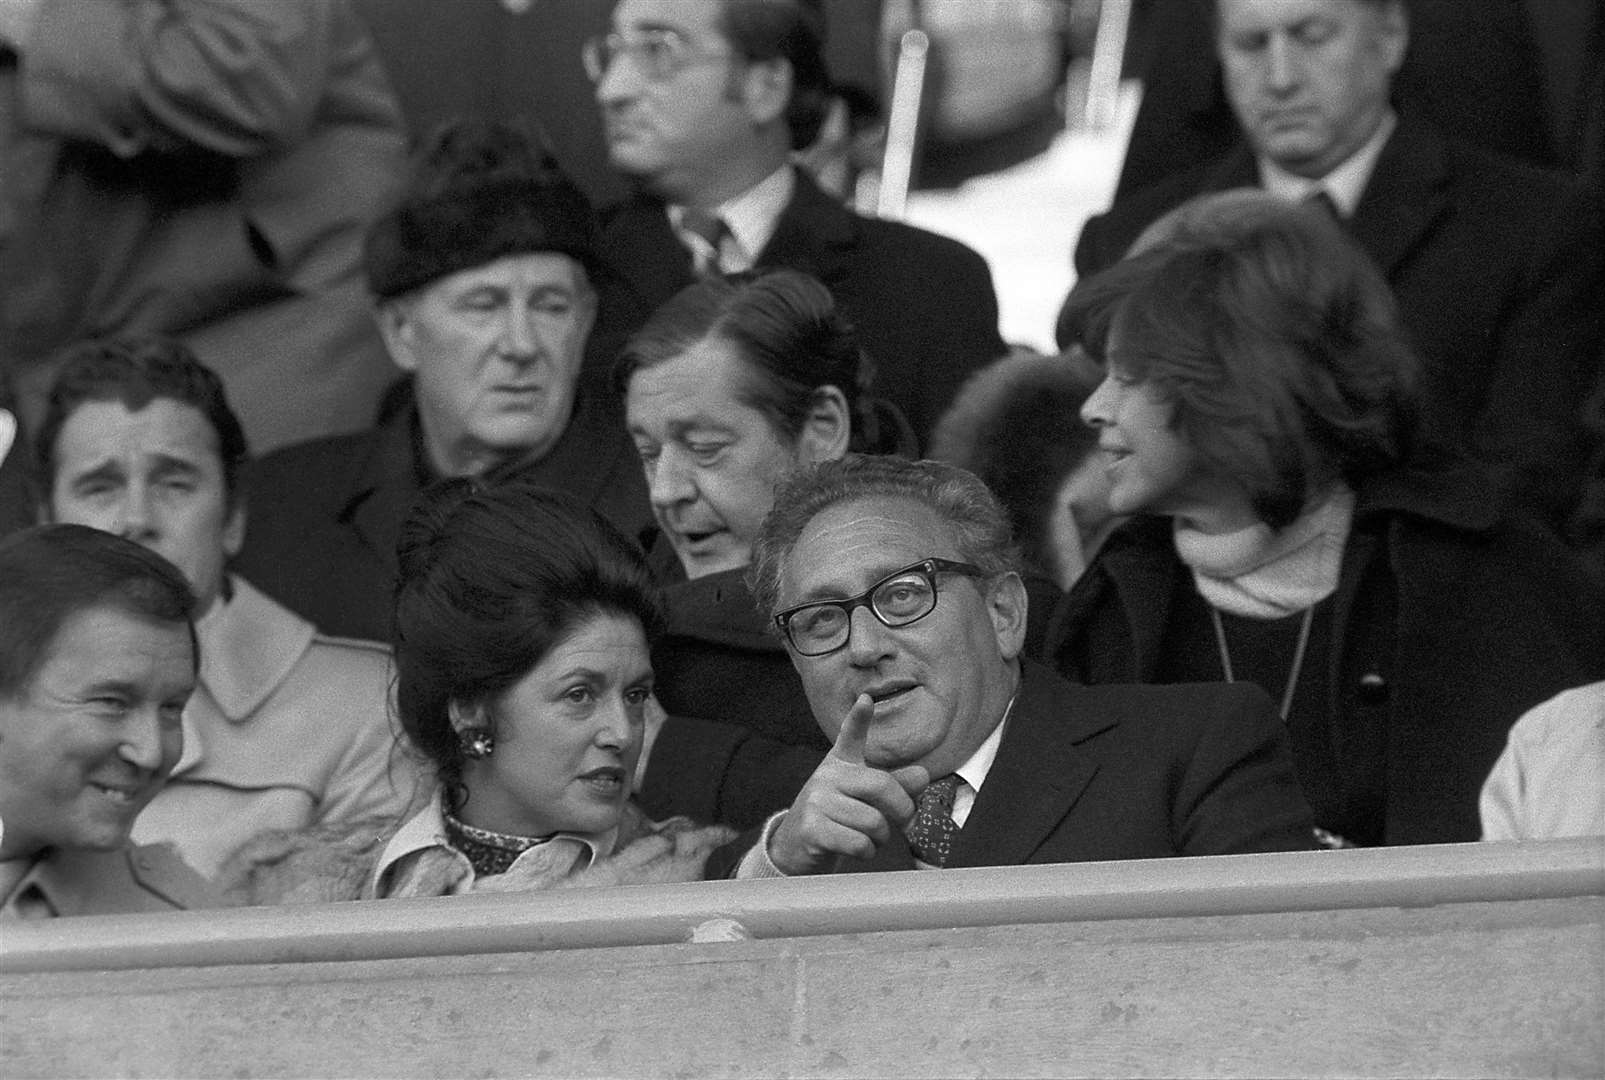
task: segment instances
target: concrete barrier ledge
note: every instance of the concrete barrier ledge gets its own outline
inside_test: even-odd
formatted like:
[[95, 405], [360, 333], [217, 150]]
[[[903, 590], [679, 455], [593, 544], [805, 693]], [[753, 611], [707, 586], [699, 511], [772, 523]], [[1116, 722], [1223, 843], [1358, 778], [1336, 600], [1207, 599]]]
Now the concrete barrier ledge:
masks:
[[710, 919], [732, 920], [756, 939], [1089, 920], [1212, 916], [1337, 909], [1399, 907], [1605, 895], [1605, 838], [1510, 844], [1453, 845], [820, 877], [781, 881], [717, 882], [145, 915], [105, 916], [6, 924], [0, 934], [0, 973], [76, 971], [347, 961], [682, 943]]

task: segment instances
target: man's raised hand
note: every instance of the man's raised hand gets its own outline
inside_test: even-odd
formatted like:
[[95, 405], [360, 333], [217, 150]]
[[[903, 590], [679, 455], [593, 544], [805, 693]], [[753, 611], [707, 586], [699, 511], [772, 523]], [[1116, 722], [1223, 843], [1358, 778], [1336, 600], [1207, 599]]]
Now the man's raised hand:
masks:
[[840, 728], [835, 743], [770, 836], [768, 854], [775, 867], [790, 876], [830, 871], [840, 857], [867, 858], [900, 833], [914, 813], [913, 797], [929, 783], [928, 772], [921, 766], [906, 766], [890, 772], [865, 764], [865, 748], [874, 713], [873, 699], [862, 693], [854, 702]]

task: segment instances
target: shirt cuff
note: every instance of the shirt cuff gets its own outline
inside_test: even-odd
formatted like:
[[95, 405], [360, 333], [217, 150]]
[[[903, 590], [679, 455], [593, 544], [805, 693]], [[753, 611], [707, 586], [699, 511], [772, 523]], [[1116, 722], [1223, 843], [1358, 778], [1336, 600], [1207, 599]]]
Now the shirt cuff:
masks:
[[784, 878], [789, 876], [773, 864], [768, 854], [768, 845], [773, 832], [788, 811], [782, 810], [770, 816], [765, 823], [758, 841], [742, 858], [737, 867], [735, 878], [739, 880], [771, 878]]

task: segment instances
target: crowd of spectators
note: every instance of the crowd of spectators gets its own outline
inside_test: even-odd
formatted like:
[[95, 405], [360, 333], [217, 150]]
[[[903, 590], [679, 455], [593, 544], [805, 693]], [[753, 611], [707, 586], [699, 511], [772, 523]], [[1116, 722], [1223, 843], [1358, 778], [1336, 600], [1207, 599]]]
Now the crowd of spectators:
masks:
[[854, 211], [802, 166], [832, 103], [824, 0], [622, 0], [577, 53], [621, 198], [598, 209], [537, 136], [486, 115], [453, 116], [412, 140], [362, 15], [348, 0], [0, 0], [0, 458], [15, 440], [29, 488], [6, 509], [31, 521], [0, 541], [0, 919], [798, 875], [1605, 835], [1605, 512], [1605, 223], [1585, 179], [1467, 142], [1395, 88], [1415, 33], [1408, 0], [1214, 0], [1204, 15], [1232, 129], [1212, 159], [1159, 170], [1082, 230], [1055, 356], [1005, 346], [987, 263], [958, 241]]

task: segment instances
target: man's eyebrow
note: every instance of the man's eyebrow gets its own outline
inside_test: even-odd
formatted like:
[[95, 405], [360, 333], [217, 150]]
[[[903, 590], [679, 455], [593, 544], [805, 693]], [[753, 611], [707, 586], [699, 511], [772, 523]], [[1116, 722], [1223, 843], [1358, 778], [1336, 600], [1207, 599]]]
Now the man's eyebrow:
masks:
[[154, 460], [154, 466], [151, 471], [152, 475], [163, 477], [176, 474], [183, 475], [202, 475], [204, 470], [196, 463], [188, 459], [165, 454], [157, 454]]
[[705, 414], [699, 414], [692, 417], [675, 421], [668, 425], [668, 433], [671, 438], [680, 438], [691, 432], [706, 431], [725, 434], [732, 430], [729, 425], [712, 416]]
[[633, 32], [638, 34], [655, 33], [661, 33], [672, 34], [683, 39], [689, 40], [689, 35], [683, 27], [674, 24], [655, 21], [641, 21], [622, 26], [615, 26], [615, 31], [620, 33]]
[[860, 595], [866, 590], [909, 568], [909, 563], [899, 561], [879, 568], [871, 568], [867, 583], [850, 591], [834, 587], [828, 581], [803, 592], [791, 606], [813, 603], [843, 600]]
[[126, 475], [119, 460], [113, 459], [107, 459], [84, 471], [68, 474], [68, 481], [73, 486], [109, 480], [122, 480]]

